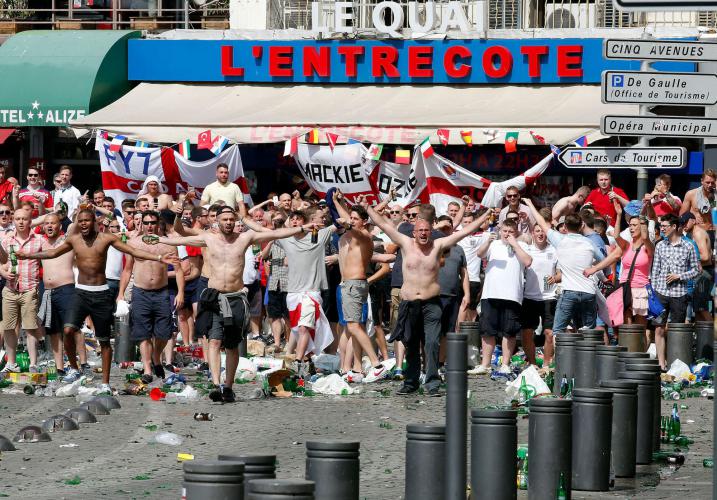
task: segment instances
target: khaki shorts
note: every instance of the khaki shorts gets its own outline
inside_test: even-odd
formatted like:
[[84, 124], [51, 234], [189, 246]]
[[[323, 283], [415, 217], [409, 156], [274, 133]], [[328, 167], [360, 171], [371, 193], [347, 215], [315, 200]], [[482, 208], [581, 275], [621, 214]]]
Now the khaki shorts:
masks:
[[391, 299], [390, 322], [390, 331], [393, 332], [395, 328], [398, 315], [398, 308], [401, 301], [400, 296], [400, 288], [394, 286], [391, 290]]
[[5, 330], [15, 330], [20, 319], [21, 329], [38, 329], [38, 324], [37, 318], [39, 307], [38, 289], [36, 289], [21, 293], [12, 291], [6, 286], [2, 291], [2, 328]]

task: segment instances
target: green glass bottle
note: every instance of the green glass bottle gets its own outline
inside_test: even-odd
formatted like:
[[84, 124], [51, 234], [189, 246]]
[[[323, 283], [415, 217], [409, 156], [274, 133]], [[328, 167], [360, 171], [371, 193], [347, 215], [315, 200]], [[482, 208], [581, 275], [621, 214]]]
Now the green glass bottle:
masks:
[[558, 485], [556, 492], [556, 500], [567, 500], [567, 487], [565, 473], [561, 471], [560, 474]]
[[552, 394], [554, 387], [554, 375], [552, 371], [551, 371], [546, 375], [545, 382], [549, 389]]
[[15, 247], [14, 245], [10, 245], [9, 250], [9, 258], [11, 265], [11, 271], [12, 275], [17, 273], [18, 259], [16, 253]]
[[681, 427], [678, 407], [676, 403], [675, 403], [672, 410], [673, 430], [673, 439], [679, 437], [681, 433]]

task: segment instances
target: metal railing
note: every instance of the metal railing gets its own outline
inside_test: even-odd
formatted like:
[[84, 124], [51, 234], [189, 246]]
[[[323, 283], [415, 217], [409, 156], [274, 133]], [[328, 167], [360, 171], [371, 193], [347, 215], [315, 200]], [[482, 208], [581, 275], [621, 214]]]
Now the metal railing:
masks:
[[11, 33], [33, 29], [132, 29], [163, 30], [181, 28], [200, 28], [229, 29], [229, 0], [49, 0], [0, 0], [0, 33]]
[[[161, 30], [181, 28], [229, 29], [229, 0], [106, 0], [0, 0], [0, 34], [32, 29], [134, 29]], [[474, 27], [485, 27], [490, 30], [511, 29], [524, 30], [545, 28], [554, 29], [684, 27], [717, 29], [717, 12], [650, 12], [630, 13], [617, 11], [610, 0], [485, 0], [487, 5], [471, 0], [461, 0], [468, 21]], [[312, 0], [267, 0], [266, 29], [297, 29], [310, 30], [312, 26]], [[382, 0], [359, 0], [354, 2], [351, 22], [357, 32], [376, 32], [372, 19], [373, 8]], [[332, 25], [335, 0], [319, 0], [319, 7], [324, 24]], [[435, 25], [439, 27], [448, 0], [435, 0]], [[402, 28], [409, 28], [408, 0], [398, 0], [403, 10]], [[426, 21], [426, 2], [418, 2], [418, 22], [422, 24]], [[392, 24], [392, 13], [384, 10], [383, 17], [386, 24]], [[241, 6], [236, 11], [241, 15]]]

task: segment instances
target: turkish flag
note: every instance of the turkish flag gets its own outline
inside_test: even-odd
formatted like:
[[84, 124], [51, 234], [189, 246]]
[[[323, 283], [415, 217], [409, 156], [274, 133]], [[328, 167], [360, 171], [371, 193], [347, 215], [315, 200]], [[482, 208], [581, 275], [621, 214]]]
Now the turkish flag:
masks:
[[197, 148], [200, 149], [212, 149], [211, 129], [203, 132], [198, 135]]

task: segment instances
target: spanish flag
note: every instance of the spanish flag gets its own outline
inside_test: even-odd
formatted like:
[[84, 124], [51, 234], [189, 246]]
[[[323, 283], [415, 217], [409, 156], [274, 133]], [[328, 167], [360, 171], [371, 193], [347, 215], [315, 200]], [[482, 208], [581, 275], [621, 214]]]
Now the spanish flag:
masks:
[[396, 149], [395, 156], [395, 163], [400, 164], [405, 164], [407, 165], [411, 163], [411, 154], [410, 150]]
[[310, 144], [318, 144], [319, 142], [319, 130], [317, 129], [312, 129], [306, 136], [306, 142]]
[[472, 146], [473, 142], [472, 135], [472, 131], [461, 131], [460, 133], [463, 141], [466, 145], [471, 146]]

